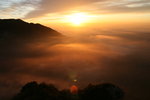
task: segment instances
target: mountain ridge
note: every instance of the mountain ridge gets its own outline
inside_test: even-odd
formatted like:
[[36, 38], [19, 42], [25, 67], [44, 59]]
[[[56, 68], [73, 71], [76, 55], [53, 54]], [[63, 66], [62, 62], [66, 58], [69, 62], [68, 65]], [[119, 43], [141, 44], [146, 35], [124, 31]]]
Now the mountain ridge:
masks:
[[28, 37], [26, 38], [35, 37], [47, 37], [58, 36], [62, 36], [62, 34], [58, 32], [53, 29], [46, 26], [44, 26], [38, 23], [34, 24], [35, 23], [29, 23], [24, 21], [20, 19], [0, 19], [0, 35], [1, 39], [3, 36], [3, 38], [8, 36], [9, 34], [9, 37], [20, 37], [18, 38], [24, 37], [22, 38]]

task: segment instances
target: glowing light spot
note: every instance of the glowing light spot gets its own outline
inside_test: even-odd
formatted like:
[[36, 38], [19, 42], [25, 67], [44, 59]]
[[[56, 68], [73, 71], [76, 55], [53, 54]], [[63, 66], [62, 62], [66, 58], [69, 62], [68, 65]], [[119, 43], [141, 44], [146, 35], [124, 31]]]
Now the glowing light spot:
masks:
[[72, 87], [71, 85], [70, 92], [73, 94], [77, 94], [78, 92], [78, 87], [74, 85]]
[[77, 79], [74, 79], [73, 82], [77, 82]]
[[77, 26], [78, 26], [88, 21], [89, 17], [87, 14], [83, 13], [76, 13], [69, 15], [66, 17], [66, 21], [67, 20], [71, 23]]

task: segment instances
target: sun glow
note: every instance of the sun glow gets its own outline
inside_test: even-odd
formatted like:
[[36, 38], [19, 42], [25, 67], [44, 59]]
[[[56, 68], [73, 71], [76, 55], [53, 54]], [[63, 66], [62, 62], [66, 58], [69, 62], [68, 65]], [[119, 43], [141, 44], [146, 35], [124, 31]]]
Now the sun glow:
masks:
[[66, 20], [70, 23], [74, 25], [78, 26], [82, 24], [87, 22], [88, 21], [90, 16], [85, 13], [73, 13], [73, 14], [66, 16]]

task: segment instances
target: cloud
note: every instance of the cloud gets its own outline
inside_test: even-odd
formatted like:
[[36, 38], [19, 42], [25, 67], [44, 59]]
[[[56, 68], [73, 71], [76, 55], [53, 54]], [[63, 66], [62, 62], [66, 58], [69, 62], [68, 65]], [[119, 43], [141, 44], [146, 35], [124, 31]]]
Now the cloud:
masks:
[[49, 14], [65, 12], [78, 11], [88, 12], [93, 13], [101, 14], [108, 13], [131, 13], [129, 12], [136, 13], [149, 13], [150, 9], [150, 1], [148, 0], [108, 0], [73, 0], [75, 1], [69, 0], [47, 0], [11, 0], [9, 1], [5, 0], [1, 0], [0, 3], [0, 8], [1, 18], [26, 18], [26, 19], [39, 17], [42, 16]]
[[89, 11], [97, 14], [111, 14], [126, 13], [149, 13], [150, 9], [150, 1], [148, 0], [109, 0], [101, 2], [96, 2], [90, 5], [87, 5], [86, 7], [86, 5], [78, 9], [82, 9], [81, 10], [89, 12]]
[[26, 16], [26, 15], [32, 11], [33, 11], [39, 6], [40, 0], [33, 0], [35, 1], [29, 0], [8, 0], [10, 1], [6, 0], [1, 0], [0, 3], [0, 14], [1, 18], [22, 18]]
[[[40, 41], [35, 41], [7, 43], [8, 41], [3, 42], [4, 45], [1, 44], [0, 56], [0, 79], [3, 80], [0, 85], [1, 98], [7, 97], [8, 90], [12, 95], [18, 90], [20, 86], [28, 82], [35, 80], [39, 82], [44, 82], [56, 84], [59, 88], [69, 88], [70, 85], [73, 84], [72, 80], [77, 78], [79, 87], [84, 87], [89, 83], [110, 82], [114, 83], [128, 90], [127, 93], [127, 98], [133, 100], [137, 98], [143, 99], [143, 96], [148, 99], [148, 91], [147, 87], [149, 86], [149, 78], [150, 54], [150, 48], [149, 43], [150, 39], [150, 35], [148, 32], [117, 30], [115, 31], [108, 31], [104, 33], [96, 33], [96, 35], [92, 35], [88, 37], [82, 37], [82, 39], [65, 38], [60, 41], [54, 40], [47, 40], [47, 39]], [[138, 94], [134, 97], [133, 95], [134, 93]], [[140, 91], [145, 91], [142, 93], [138, 92]], [[11, 80], [13, 76], [15, 79]], [[50, 42], [54, 42], [53, 44]]]
[[45, 15], [43, 14], [55, 13], [67, 11], [70, 9], [71, 9], [81, 6], [92, 3], [99, 1], [104, 1], [102, 0], [73, 0], [75, 1], [69, 0], [60, 0], [62, 1], [58, 0], [53, 1], [55, 0], [44, 0], [39, 4], [41, 5], [38, 10], [36, 10], [27, 15], [26, 18], [30, 18]]
[[74, 1], [68, 0], [54, 0], [56, 1], [50, 0], [8, 0], [10, 1], [5, 0], [1, 0], [0, 3], [0, 9], [1, 17], [4, 18], [23, 18], [28, 16], [28, 18], [33, 17], [41, 16], [48, 13], [58, 12], [63, 10], [78, 6], [93, 2], [98, 1], [100, 0], [78, 0]]
[[149, 13], [150, 9], [150, 1], [148, 0], [140, 1], [142, 0], [127, 0], [129, 1], [121, 0], [92, 0], [84, 1], [86, 0], [74, 1], [67, 0], [59, 1], [43, 0], [39, 9], [32, 12], [26, 16], [26, 18], [35, 17], [37, 17], [51, 13], [56, 13], [72, 11], [80, 11], [100, 14], [109, 13], [132, 13], [130, 12], [138, 13], [136, 12], [143, 13]]

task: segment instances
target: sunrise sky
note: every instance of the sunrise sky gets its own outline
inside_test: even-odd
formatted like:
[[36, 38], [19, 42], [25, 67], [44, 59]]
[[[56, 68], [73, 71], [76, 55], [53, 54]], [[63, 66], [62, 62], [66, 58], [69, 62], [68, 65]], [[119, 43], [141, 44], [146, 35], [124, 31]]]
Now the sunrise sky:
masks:
[[[20, 88], [20, 87], [26, 83], [34, 80], [40, 82], [53, 83], [60, 89], [68, 89], [72, 86], [75, 85], [82, 88], [91, 83], [95, 84], [97, 83], [110, 82], [114, 83], [124, 89], [126, 93], [126, 97], [125, 100], [149, 100], [149, 90], [150, 78], [149, 76], [150, 64], [150, 0], [0, 0], [0, 19], [21, 19], [27, 22], [38, 23], [49, 27], [61, 33], [64, 37], [56, 39], [45, 37], [41, 32], [40, 37], [45, 40], [38, 41], [37, 34], [33, 33], [33, 39], [30, 34], [22, 33], [18, 36], [7, 32], [7, 28], [0, 37], [0, 100], [8, 100], [9, 95], [14, 95]], [[30, 39], [20, 38], [19, 36], [26, 36]]]
[[[120, 26], [120, 24], [124, 23], [125, 24], [129, 24], [130, 26], [137, 25], [137, 23], [144, 24], [146, 24], [150, 22], [150, 1], [148, 0], [1, 0], [0, 3], [0, 17], [3, 18], [20, 18], [30, 22], [40, 23], [56, 29], [60, 31], [65, 34], [71, 32], [75, 32], [75, 28], [76, 27], [82, 27], [82, 34], [84, 30], [83, 26], [84, 27], [93, 28], [100, 28], [100, 27], [117, 25]], [[75, 16], [79, 15], [80, 13], [80, 19]], [[64, 30], [64, 28], [68, 28], [68, 30]], [[77, 19], [80, 20], [80, 22], [77, 22]], [[79, 30], [79, 28], [76, 29], [77, 30]]]

